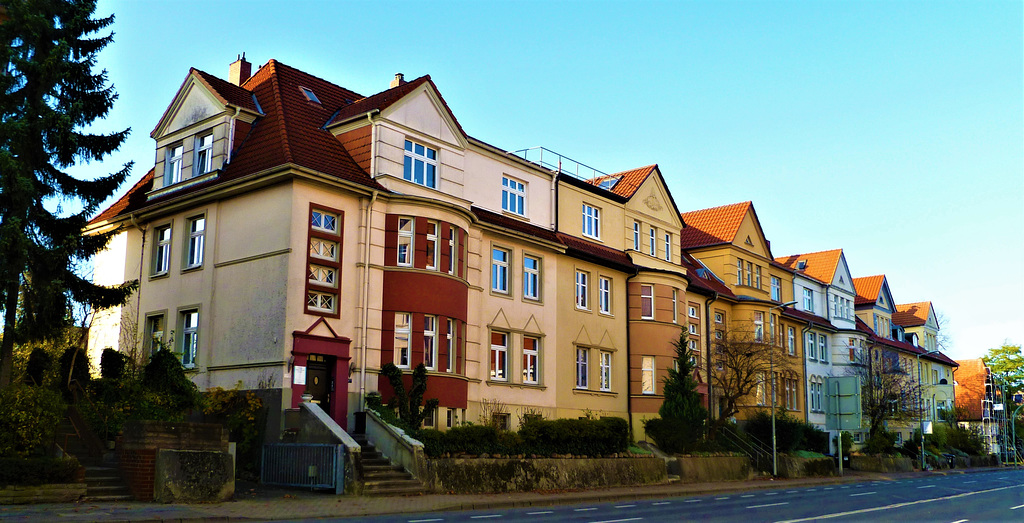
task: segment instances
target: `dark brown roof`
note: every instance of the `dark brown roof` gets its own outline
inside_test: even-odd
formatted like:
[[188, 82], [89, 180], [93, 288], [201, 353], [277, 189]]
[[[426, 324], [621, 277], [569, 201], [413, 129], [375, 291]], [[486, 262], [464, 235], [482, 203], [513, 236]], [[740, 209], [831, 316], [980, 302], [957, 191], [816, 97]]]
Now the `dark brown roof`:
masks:
[[129, 210], [141, 208], [145, 205], [145, 194], [153, 188], [154, 169], [150, 169], [129, 191], [110, 206], [92, 219], [89, 223], [96, 223], [113, 218]]
[[221, 99], [224, 103], [248, 109], [255, 112], [259, 112], [251, 91], [197, 69], [193, 68], [189, 72], [195, 74], [213, 93]]
[[681, 264], [686, 269], [691, 288], [694, 286], [696, 291], [702, 294], [718, 293], [719, 297], [735, 298], [735, 295], [728, 286], [718, 279], [710, 270], [706, 268], [686, 251], [682, 251]]
[[625, 272], [632, 272], [636, 269], [630, 257], [623, 252], [596, 243], [559, 232], [555, 236], [567, 247], [566, 253], [571, 256], [596, 263]]
[[791, 307], [786, 307], [781, 310], [782, 315], [788, 317], [804, 322], [810, 323], [819, 328], [830, 330], [836, 330], [834, 326], [826, 318]]
[[538, 238], [542, 240], [557, 243], [561, 243], [559, 239], [553, 231], [499, 214], [488, 210], [474, 206], [470, 209], [476, 217], [482, 222], [497, 226], [506, 229]]

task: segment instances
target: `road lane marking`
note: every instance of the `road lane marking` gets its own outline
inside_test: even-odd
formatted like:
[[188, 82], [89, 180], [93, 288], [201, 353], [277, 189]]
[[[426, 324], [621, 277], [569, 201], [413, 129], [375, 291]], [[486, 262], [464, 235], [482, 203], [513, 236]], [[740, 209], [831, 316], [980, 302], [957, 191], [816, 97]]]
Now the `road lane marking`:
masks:
[[750, 498], [755, 496], [750, 494], [749, 494], [747, 495], [742, 495], [739, 497], [744, 498]]
[[671, 504], [671, 502], [667, 501], [663, 502], [656, 502], [652, 503], [653, 506], [666, 505]]
[[590, 511], [597, 510], [597, 507], [590, 507], [586, 508], [579, 508], [573, 510], [576, 512]]
[[1014, 510], [1022, 508], [1024, 508], [1024, 504], [1020, 505], [1014, 507], [1011, 507], [1010, 510]]
[[839, 488], [844, 489], [848, 489], [851, 487], [847, 486], [842, 486]]
[[778, 502], [780, 503], [765, 504], [749, 506], [746, 507], [747, 509], [751, 509], [768, 507], [786, 505], [790, 503], [788, 502]]
[[787, 495], [789, 493], [796, 493], [799, 491], [793, 490], [789, 490], [791, 491], [786, 491]]
[[965, 481], [964, 484], [977, 483], [976, 479], [971, 481]]
[[799, 523], [823, 519], [829, 519], [899, 508], [918, 504], [949, 500], [978, 494], [982, 494], [1010, 489], [1018, 489], [1024, 486], [1024, 484], [1018, 484], [1003, 487], [971, 492], [901, 503], [836, 513], [818, 515], [804, 518], [779, 521], [775, 523]]
[[951, 523], [965, 523], [969, 521], [968, 519], [963, 519], [961, 520], [959, 520]]
[[814, 492], [817, 490], [815, 489], [807, 489], [804, 491], [809, 492]]
[[537, 515], [552, 514], [555, 512], [551, 511], [539, 511], [537, 512], [528, 512], [527, 515]]
[[822, 489], [824, 490], [834, 490], [834, 487], [826, 487], [824, 488]]
[[614, 508], [619, 509], [628, 508], [632, 508], [637, 506], [634, 504], [630, 504], [628, 505], [620, 505], [614, 506]]
[[771, 496], [778, 495], [778, 492], [770, 492], [763, 495], [767, 496]]
[[605, 520], [589, 522], [590, 523], [620, 523], [624, 522], [641, 520], [641, 517], [633, 517], [635, 518], [630, 518], [610, 520]]
[[916, 487], [919, 489], [934, 488], [937, 486], [935, 485], [924, 485], [926, 486], [922, 486]]
[[492, 514], [490, 515], [483, 515], [471, 516], [471, 519], [479, 519], [494, 518], [498, 518], [504, 516], [501, 514]]
[[696, 499], [691, 499], [689, 500], [685, 500], [684, 503], [694, 503], [699, 502], [702, 500]]
[[868, 495], [875, 494], [877, 493], [873, 491], [871, 492], [864, 492], [853, 494], [850, 495], [850, 497], [864, 496]]
[[441, 518], [436, 518], [432, 519], [425, 519], [413, 520], [409, 520], [408, 523], [426, 523], [430, 522], [443, 521], [443, 519]]
[[718, 497], [714, 499], [717, 500], [726, 500], [730, 498], [728, 497]]

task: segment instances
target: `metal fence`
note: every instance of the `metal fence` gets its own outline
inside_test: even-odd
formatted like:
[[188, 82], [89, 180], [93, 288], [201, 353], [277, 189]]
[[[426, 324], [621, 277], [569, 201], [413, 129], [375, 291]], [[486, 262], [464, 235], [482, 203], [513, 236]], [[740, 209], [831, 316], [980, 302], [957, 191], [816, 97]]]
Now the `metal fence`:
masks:
[[262, 457], [261, 476], [261, 484], [327, 489], [332, 489], [338, 494], [344, 493], [344, 455], [345, 449], [344, 445], [328, 444], [275, 443], [264, 445]]

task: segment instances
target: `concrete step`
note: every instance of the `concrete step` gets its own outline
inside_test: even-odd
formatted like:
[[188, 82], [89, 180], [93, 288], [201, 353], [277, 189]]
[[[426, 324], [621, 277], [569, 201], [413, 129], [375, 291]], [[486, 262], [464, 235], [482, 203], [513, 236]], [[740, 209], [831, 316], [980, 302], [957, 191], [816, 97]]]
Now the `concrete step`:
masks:
[[86, 496], [119, 495], [130, 495], [129, 489], [123, 485], [96, 485], [88, 484], [87, 487]]
[[407, 472], [401, 471], [392, 471], [388, 472], [377, 472], [365, 474], [363, 476], [364, 483], [378, 482], [383, 481], [406, 480], [414, 479], [412, 475]]
[[395, 486], [376, 488], [364, 488], [363, 495], [371, 497], [403, 496], [422, 495], [426, 492], [422, 485], [417, 482], [415, 484], [411, 484], [407, 486]]
[[131, 495], [125, 494], [94, 495], [89, 495], [87, 494], [82, 501], [95, 502], [110, 502], [133, 501], [134, 499]]
[[381, 464], [375, 464], [371, 465], [363, 464], [362, 470], [364, 474], [380, 472], [390, 472], [394, 471], [401, 472], [405, 471], [402, 466], [392, 464], [389, 462]]

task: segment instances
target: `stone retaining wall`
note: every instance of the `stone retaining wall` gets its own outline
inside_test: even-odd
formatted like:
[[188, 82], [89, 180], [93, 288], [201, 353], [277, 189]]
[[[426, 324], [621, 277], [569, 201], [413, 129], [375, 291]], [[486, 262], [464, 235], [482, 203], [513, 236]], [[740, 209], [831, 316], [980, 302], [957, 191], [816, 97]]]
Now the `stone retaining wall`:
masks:
[[[155, 499], [157, 484], [157, 474], [158, 450], [180, 450], [213, 452], [227, 455], [232, 466], [230, 471], [231, 493], [234, 489], [234, 477], [233, 461], [228, 453], [228, 430], [219, 424], [148, 421], [133, 421], [125, 423], [121, 442], [119, 446], [119, 466], [133, 496], [139, 501], [151, 501]], [[165, 496], [162, 501], [170, 501]]]
[[740, 480], [746, 480], [754, 477], [756, 473], [751, 465], [749, 458], [745, 456], [674, 456], [668, 463], [669, 473], [678, 475], [681, 481], [688, 482], [706, 482]]
[[778, 476], [786, 478], [819, 477], [829, 477], [837, 475], [837, 466], [834, 460], [826, 457], [820, 458], [803, 458], [788, 456], [778, 456]]
[[850, 457], [850, 469], [855, 470], [874, 472], [891, 472], [912, 471], [914, 468], [914, 462], [911, 458], [895, 456], [857, 456], [855, 455]]
[[541, 458], [535, 459], [446, 458], [426, 459], [421, 481], [430, 489], [436, 492], [475, 493], [496, 493], [602, 487], [627, 486], [662, 483], [667, 481], [666, 467], [661, 459], [653, 458], [606, 458], [572, 459]]
[[0, 488], [0, 504], [56, 503], [62, 503], [75, 502], [84, 496], [87, 488], [85, 483], [71, 483], [67, 484], [50, 484], [30, 486], [9, 486]]

